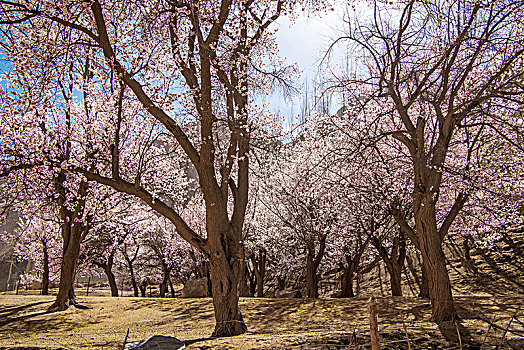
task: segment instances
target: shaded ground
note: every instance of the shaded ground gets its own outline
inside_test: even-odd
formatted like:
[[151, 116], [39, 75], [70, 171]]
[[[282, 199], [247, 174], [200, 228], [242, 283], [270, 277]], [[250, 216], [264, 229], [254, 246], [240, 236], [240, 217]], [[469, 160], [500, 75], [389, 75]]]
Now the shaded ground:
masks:
[[[80, 297], [79, 301], [91, 309], [81, 310], [72, 308], [64, 312], [50, 314], [44, 313], [53, 297], [4, 295], [0, 295], [0, 349], [15, 347], [26, 349], [30, 347], [74, 349], [121, 349], [129, 328], [128, 342], [137, 341], [153, 334], [170, 335], [189, 342], [188, 349], [332, 349], [369, 348], [368, 312], [365, 299], [274, 299], [242, 298], [241, 307], [249, 330], [247, 334], [237, 337], [208, 340], [200, 340], [211, 335], [214, 324], [211, 299], [197, 299], [114, 298], [104, 297]], [[524, 344], [517, 342], [524, 340], [524, 298], [476, 296], [457, 297], [457, 305], [462, 319], [458, 325], [450, 324], [440, 328], [429, 322], [430, 309], [428, 302], [413, 298], [379, 298], [378, 309], [381, 340], [386, 349], [407, 349], [407, 336], [412, 349], [459, 349], [457, 333], [457, 326], [463, 329], [461, 341], [477, 344], [475, 348], [491, 349], [499, 345], [499, 349], [515, 348], [522, 349]], [[455, 338], [457, 342], [445, 341], [442, 333]]]

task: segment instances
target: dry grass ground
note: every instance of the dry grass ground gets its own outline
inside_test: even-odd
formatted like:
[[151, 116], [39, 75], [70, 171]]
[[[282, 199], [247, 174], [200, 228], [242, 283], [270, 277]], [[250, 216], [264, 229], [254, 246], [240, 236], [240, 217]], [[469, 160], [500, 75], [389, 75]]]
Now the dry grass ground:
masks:
[[[21, 349], [43, 348], [86, 349], [121, 349], [129, 328], [128, 342], [137, 341], [154, 334], [170, 335], [189, 342], [188, 349], [346, 349], [355, 347], [366, 348], [369, 341], [368, 313], [365, 299], [281, 299], [241, 298], [241, 308], [249, 329], [245, 335], [229, 338], [202, 340], [211, 334], [214, 324], [212, 305], [210, 298], [187, 299], [80, 297], [79, 302], [90, 308], [86, 310], [72, 308], [64, 312], [48, 314], [44, 312], [53, 298], [49, 296], [25, 296], [6, 294], [0, 296], [0, 349], [15, 347]], [[473, 343], [486, 349], [500, 345], [499, 349], [511, 348], [508, 341], [516, 348], [520, 348], [517, 338], [524, 337], [524, 297], [495, 297], [476, 295], [457, 297], [457, 306], [462, 319], [457, 325], [463, 330], [461, 342]], [[456, 326], [452, 324], [439, 328], [429, 321], [430, 309], [428, 301], [413, 298], [389, 298], [378, 299], [378, 309], [381, 340], [385, 349], [409, 349], [405, 338], [409, 337], [411, 349], [459, 349]], [[443, 333], [452, 338], [456, 341], [445, 341]]]
[[[188, 342], [189, 349], [369, 349], [369, 324], [366, 300], [370, 294], [378, 295], [378, 310], [381, 341], [384, 349], [408, 349], [408, 337], [410, 349], [460, 349], [456, 327], [462, 330], [461, 343], [477, 344], [462, 349], [524, 349], [524, 230], [511, 232], [489, 249], [472, 250], [472, 260], [464, 263], [459, 244], [450, 244], [446, 254], [460, 321], [439, 327], [430, 322], [430, 306], [428, 301], [413, 297], [417, 292], [404, 273], [404, 298], [383, 297], [389, 294], [386, 276], [373, 272], [362, 277], [359, 291], [362, 298], [346, 299], [305, 299], [241, 298], [241, 308], [249, 330], [246, 334], [237, 337], [205, 340], [212, 332], [214, 325], [211, 299], [132, 298], [109, 298], [109, 288], [91, 285], [90, 296], [86, 298], [86, 286], [75, 288], [80, 302], [90, 308], [86, 310], [72, 308], [65, 312], [49, 314], [44, 313], [54, 296], [0, 294], [0, 349], [121, 349], [129, 328], [128, 342], [137, 341], [154, 334], [171, 335]], [[322, 295], [329, 295], [333, 291], [327, 290]], [[37, 291], [20, 291], [24, 293], [37, 293]]]

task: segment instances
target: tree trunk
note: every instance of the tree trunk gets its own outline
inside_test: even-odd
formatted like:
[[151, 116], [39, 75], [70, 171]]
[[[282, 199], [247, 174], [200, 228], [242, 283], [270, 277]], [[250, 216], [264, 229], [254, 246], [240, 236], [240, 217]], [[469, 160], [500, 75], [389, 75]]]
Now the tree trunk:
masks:
[[419, 209], [415, 212], [415, 221], [417, 232], [419, 238], [423, 263], [423, 268], [426, 272], [432, 309], [432, 320], [437, 323], [455, 320], [457, 316], [454, 304], [449, 277], [446, 266], [446, 259], [442, 249], [442, 240], [437, 229], [435, 204], [431, 196], [425, 196], [419, 199], [414, 202], [421, 204], [415, 206]]
[[140, 285], [139, 287], [140, 291], [141, 297], [146, 297], [147, 286], [148, 284], [147, 280], [144, 279]]
[[464, 253], [464, 257], [466, 261], [470, 261], [471, 260], [470, 249], [470, 241], [472, 241], [471, 234], [470, 236], [469, 234], [465, 236], [463, 244]]
[[134, 270], [131, 264], [130, 267], [130, 275], [132, 287], [133, 289], [134, 297], [138, 297], [139, 296], [139, 292], [138, 287], [134, 273]]
[[315, 244], [311, 241], [308, 243], [307, 250], [308, 251], [306, 265], [306, 282], [307, 298], [318, 298], [318, 287], [319, 277], [317, 274], [318, 268], [323, 257], [325, 250], [325, 243], [327, 235], [321, 235], [319, 243], [319, 249], [315, 257]]
[[[249, 269], [248, 268], [249, 276], [249, 281], [250, 295], [254, 296], [256, 292], [257, 285], [255, 271], [254, 273], [255, 266], [253, 266], [253, 271], [249, 271]], [[246, 266], [248, 267], [247, 264]]]
[[342, 275], [341, 286], [341, 293], [340, 297], [344, 298], [349, 297], [354, 297], [355, 295], [353, 289], [353, 283], [354, 271], [353, 266], [348, 266], [344, 271]]
[[165, 298], [165, 296], [168, 290], [168, 286], [169, 272], [170, 272], [166, 265], [163, 265], [163, 276], [162, 281], [159, 286], [160, 298]]
[[139, 291], [134, 272], [133, 263], [133, 261], [129, 257], [126, 250], [124, 248], [123, 253], [123, 254], [127, 263], [130, 275], [131, 282], [133, 290], [134, 296], [134, 297], [138, 297], [139, 295]]
[[388, 269], [390, 274], [390, 280], [392, 296], [402, 296], [401, 279], [402, 266], [399, 264], [393, 261], [391, 265], [391, 270]]
[[429, 299], [429, 289], [426, 274], [423, 268], [417, 250], [415, 253], [416, 257], [419, 262], [418, 265], [421, 269], [420, 278], [418, 272], [413, 263], [413, 262], [409, 256], [406, 257], [409, 269], [411, 272], [419, 289], [418, 298], [424, 298]]
[[251, 256], [254, 272], [256, 277], [257, 293], [257, 297], [264, 297], [264, 283], [266, 268], [266, 253], [263, 249], [259, 249], [258, 256], [258, 262], [253, 254], [252, 258]]
[[240, 245], [240, 257], [239, 280], [239, 296], [244, 297], [246, 297], [251, 296], [250, 291], [248, 284], [247, 268], [246, 263], [245, 251], [243, 241]]
[[54, 179], [55, 192], [59, 195], [57, 199], [60, 214], [61, 224], [61, 233], [63, 241], [62, 257], [60, 273], [59, 291], [56, 299], [53, 304], [49, 307], [49, 311], [61, 311], [65, 310], [71, 305], [76, 304], [73, 284], [80, 250], [81, 243], [89, 231], [89, 217], [84, 217], [85, 199], [87, 195], [88, 183], [84, 181], [80, 182], [76, 199], [76, 206], [73, 212], [66, 205], [68, 192], [64, 185], [66, 181], [66, 174], [61, 170]]
[[373, 244], [376, 248], [385, 264], [385, 267], [390, 276], [390, 283], [392, 296], [402, 296], [402, 290], [401, 286], [402, 278], [402, 269], [404, 265], [406, 254], [405, 238], [403, 232], [399, 231], [397, 236], [393, 239], [393, 243], [391, 247], [391, 251], [389, 253], [378, 237], [372, 237]]
[[104, 271], [107, 277], [108, 281], [111, 291], [111, 296], [114, 297], [118, 297], [118, 290], [116, 280], [114, 275], [112, 271], [113, 263], [113, 255], [111, 254], [107, 262], [104, 266]]
[[43, 268], [42, 287], [41, 294], [44, 295], [48, 295], [49, 293], [49, 255], [48, 250], [47, 243], [44, 239], [42, 242], [43, 250]]
[[172, 299], [173, 298], [175, 298], [175, 292], [171, 277], [170, 276], [169, 274], [168, 276], [168, 281], [170, 289]]
[[239, 308], [238, 302], [239, 298], [238, 293], [238, 267], [235, 259], [227, 255], [222, 245], [216, 247], [214, 254], [214, 259], [210, 259], [210, 270], [216, 326], [212, 336], [217, 337], [237, 335], [244, 333], [247, 329], [244, 323], [242, 315]]
[[418, 297], [428, 299], [430, 298], [430, 294], [429, 289], [427, 274], [423, 266], [421, 264], [421, 280], [420, 289]]
[[[81, 230], [77, 227], [80, 225], [73, 225], [69, 241], [64, 241], [63, 246], [63, 256], [61, 264], [59, 288], [58, 294], [53, 304], [49, 307], [49, 311], [62, 311], [67, 309], [70, 305], [74, 305], [76, 302], [74, 291], [74, 279], [80, 248], [80, 242]], [[71, 226], [65, 223], [62, 225], [71, 228]]]
[[282, 276], [277, 276], [277, 290], [281, 290], [280, 291], [285, 289], [285, 278], [280, 277]]

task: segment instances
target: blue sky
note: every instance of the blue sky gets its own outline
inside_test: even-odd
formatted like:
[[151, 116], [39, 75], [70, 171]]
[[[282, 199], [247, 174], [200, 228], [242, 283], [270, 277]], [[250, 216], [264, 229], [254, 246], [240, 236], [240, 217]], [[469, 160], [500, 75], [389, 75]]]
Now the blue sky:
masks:
[[[310, 15], [302, 14], [293, 21], [286, 17], [280, 18], [276, 24], [279, 28], [277, 35], [277, 41], [280, 51], [281, 56], [286, 57], [286, 63], [291, 64], [296, 62], [301, 73], [298, 83], [299, 87], [307, 81], [310, 88], [317, 74], [320, 61], [331, 43], [341, 35], [341, 30], [343, 27], [343, 17], [345, 9], [343, 3], [339, 2], [335, 6], [335, 10], [327, 13]], [[282, 114], [288, 118], [296, 115], [300, 113], [302, 104], [301, 96], [297, 96], [291, 100], [283, 98], [281, 92], [276, 91], [270, 98], [270, 108], [273, 112], [279, 110]], [[344, 62], [345, 52], [339, 47], [335, 52], [331, 62], [340, 63]]]

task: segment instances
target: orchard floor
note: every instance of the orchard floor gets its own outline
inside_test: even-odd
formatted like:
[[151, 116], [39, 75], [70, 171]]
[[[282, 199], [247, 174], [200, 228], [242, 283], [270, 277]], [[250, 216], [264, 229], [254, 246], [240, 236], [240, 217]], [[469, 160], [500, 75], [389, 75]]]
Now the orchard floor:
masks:
[[[360, 349], [370, 348], [368, 315], [366, 299], [295, 299], [241, 298], [241, 308], [249, 330], [246, 334], [232, 338], [204, 339], [213, 332], [214, 320], [211, 299], [175, 299], [141, 298], [79, 297], [79, 302], [90, 308], [85, 310], [73, 308], [60, 313], [44, 313], [54, 297], [46, 296], [0, 294], [0, 349], [122, 349], [129, 328], [128, 343], [156, 334], [174, 336], [188, 343], [187, 349]], [[485, 295], [457, 296], [456, 303], [461, 319], [457, 324], [453, 323], [439, 327], [429, 321], [430, 307], [428, 302], [415, 298], [378, 298], [379, 331], [384, 349], [408, 349], [407, 337], [411, 349], [461, 349], [457, 337], [457, 326], [462, 330], [461, 343], [476, 343], [476, 347], [463, 345], [464, 349], [495, 349], [520, 349], [524, 348], [524, 296], [494, 297]], [[445, 341], [443, 334], [456, 340]]]

